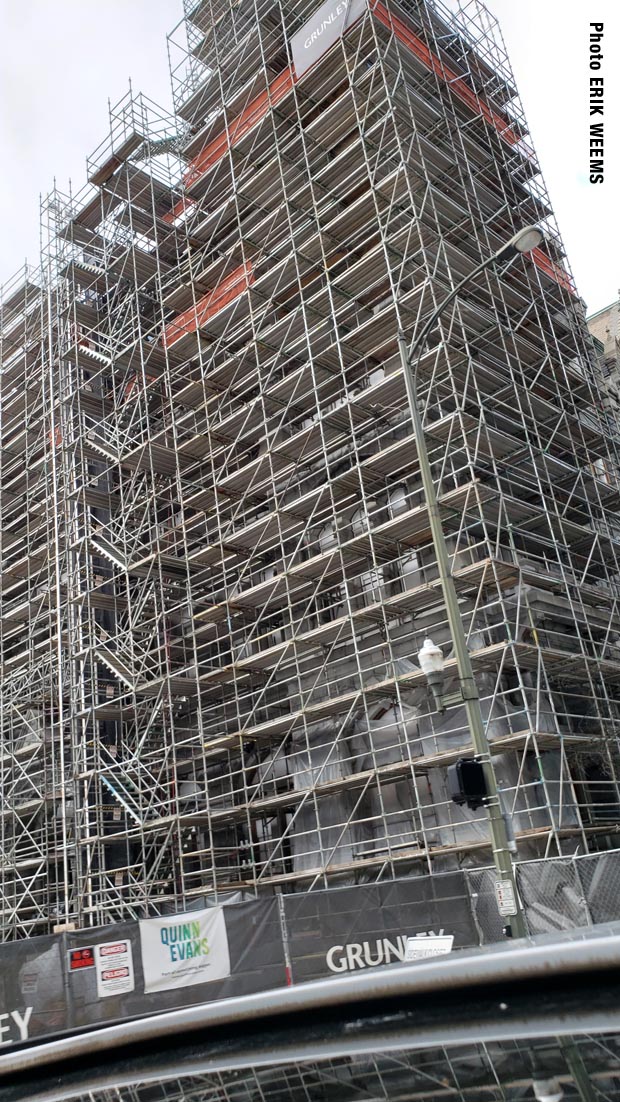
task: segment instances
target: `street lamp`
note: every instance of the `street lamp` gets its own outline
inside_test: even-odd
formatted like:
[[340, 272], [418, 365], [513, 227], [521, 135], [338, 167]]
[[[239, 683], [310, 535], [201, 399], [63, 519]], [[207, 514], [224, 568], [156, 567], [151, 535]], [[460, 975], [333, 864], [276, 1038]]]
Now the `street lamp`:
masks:
[[429, 638], [425, 638], [423, 645], [417, 656], [420, 667], [425, 675], [435, 701], [439, 713], [445, 712], [445, 706], [442, 692], [444, 677], [443, 673], [445, 660], [442, 650]]
[[[497, 878], [496, 891], [500, 911], [508, 920], [505, 933], [517, 937], [526, 936], [526, 926], [518, 895], [513, 864], [481, 707], [445, 540], [417, 396], [417, 367], [428, 337], [441, 313], [470, 281], [487, 268], [502, 260], [510, 260], [539, 246], [543, 239], [541, 232], [535, 227], [524, 227], [495, 253], [482, 262], [449, 293], [436, 309], [409, 347], [402, 331], [398, 335], [399, 349], [416, 441], [420, 470], [447, 617], [455, 656], [460, 689], [460, 697], [465, 706], [474, 751], [483, 768], [487, 797], [485, 801]], [[436, 701], [440, 690], [437, 679], [440, 674], [438, 651], [443, 665], [443, 656], [440, 649], [427, 640], [420, 653], [420, 665], [424, 662], [433, 680], [429, 683]]]
[[[543, 240], [543, 234], [536, 226], [528, 226], [521, 229], [493, 255], [490, 262], [495, 262], [498, 258], [507, 259], [513, 258], [519, 253], [524, 254], [532, 251], [541, 245]], [[487, 261], [480, 266], [486, 267]]]

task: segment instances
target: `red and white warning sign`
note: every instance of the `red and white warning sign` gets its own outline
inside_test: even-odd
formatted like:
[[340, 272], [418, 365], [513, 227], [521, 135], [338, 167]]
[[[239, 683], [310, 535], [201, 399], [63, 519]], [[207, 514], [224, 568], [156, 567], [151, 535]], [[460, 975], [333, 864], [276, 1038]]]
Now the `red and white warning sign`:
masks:
[[122, 994], [133, 991], [135, 986], [131, 943], [127, 940], [108, 942], [95, 946], [95, 952], [97, 975], [97, 993], [100, 998]]
[[69, 971], [73, 972], [87, 968], [91, 968], [95, 966], [94, 947], [85, 947], [87, 948], [72, 949], [68, 951], [68, 963]]

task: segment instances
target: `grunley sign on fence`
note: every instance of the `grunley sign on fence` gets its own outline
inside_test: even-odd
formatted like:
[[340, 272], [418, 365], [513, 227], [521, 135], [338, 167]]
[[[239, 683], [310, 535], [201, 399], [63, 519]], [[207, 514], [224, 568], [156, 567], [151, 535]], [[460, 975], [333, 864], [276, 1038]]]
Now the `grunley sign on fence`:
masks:
[[325, 53], [366, 10], [368, 0], [326, 0], [296, 34], [291, 38], [291, 45], [295, 74], [298, 79]]

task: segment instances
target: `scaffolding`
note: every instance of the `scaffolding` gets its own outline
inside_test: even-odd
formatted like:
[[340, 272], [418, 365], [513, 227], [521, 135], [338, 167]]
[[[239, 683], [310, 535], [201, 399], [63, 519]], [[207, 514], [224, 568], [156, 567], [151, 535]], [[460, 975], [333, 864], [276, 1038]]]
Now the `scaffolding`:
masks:
[[525, 223], [541, 225], [545, 243], [530, 256], [478, 276], [443, 314], [419, 363], [419, 388], [432, 467], [497, 776], [521, 858], [594, 851], [611, 847], [620, 819], [618, 739], [620, 502], [618, 427], [602, 403], [600, 374], [497, 26], [476, 0], [451, 13], [439, 0], [375, 0], [351, 5], [349, 25], [306, 73], [296, 75], [290, 40], [313, 14], [315, 0], [199, 0], [170, 37], [174, 115], [131, 93], [110, 112], [110, 134], [88, 162], [88, 185], [76, 195], [55, 190], [42, 202], [42, 262], [3, 288], [0, 391], [2, 467], [1, 922], [4, 938], [30, 936], [67, 921], [86, 926], [260, 894], [297, 891], [489, 864], [490, 843], [484, 814], [450, 802], [445, 767], [472, 750], [462, 704], [437, 714], [415, 656], [426, 635], [445, 648], [448, 684], [455, 673], [397, 342], [398, 329], [412, 336], [449, 290]]
[[[603, 1099], [616, 1102], [620, 1095], [618, 1084], [618, 1034], [606, 1034], [566, 1039], [545, 1038], [533, 1044], [532, 1039], [463, 1045], [453, 1048], [394, 1051], [367, 1055], [361, 1054], [313, 1062], [292, 1060], [288, 1063], [189, 1075], [159, 1083], [139, 1081], [137, 1072], [132, 1083], [123, 1087], [101, 1086], [91, 1092], [92, 1102], [290, 1102], [305, 1102], [309, 1097], [327, 1102], [342, 1098], [342, 1102], [442, 1102], [469, 1102], [473, 1098], [488, 1102], [530, 1102], [534, 1098], [532, 1060], [537, 1059], [538, 1079], [551, 1080], [567, 1102], [581, 1102], [585, 1099]], [[86, 1096], [75, 1093], [73, 1102], [81, 1102]]]

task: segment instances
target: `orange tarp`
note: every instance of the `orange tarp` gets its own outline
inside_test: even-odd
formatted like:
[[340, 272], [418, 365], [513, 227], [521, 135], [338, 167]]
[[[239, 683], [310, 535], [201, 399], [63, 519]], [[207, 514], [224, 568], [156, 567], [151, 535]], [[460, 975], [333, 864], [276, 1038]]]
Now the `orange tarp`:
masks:
[[163, 347], [168, 348], [187, 334], [195, 331], [227, 305], [238, 297], [255, 282], [251, 261], [241, 265], [222, 280], [222, 282], [204, 296], [193, 306], [179, 315], [165, 327], [162, 337]]
[[576, 289], [570, 275], [564, 269], [549, 258], [540, 248], [536, 248], [529, 254], [538, 268], [557, 282], [561, 286], [572, 294], [576, 294]]
[[241, 113], [233, 120], [229, 126], [200, 152], [190, 164], [188, 172], [184, 175], [184, 183], [187, 188], [191, 187], [205, 172], [222, 158], [229, 149], [235, 146], [290, 90], [295, 82], [295, 78], [290, 66], [277, 76], [264, 92], [255, 97]]
[[[188, 169], [183, 178], [183, 186], [188, 189], [194, 184], [238, 142], [288, 93], [295, 83], [295, 77], [291, 66], [276, 77], [264, 92], [254, 98], [223, 132], [203, 148], [200, 152], [189, 164]], [[172, 222], [194, 204], [183, 198], [164, 217], [164, 221]]]
[[[524, 142], [506, 119], [487, 104], [452, 70], [433, 54], [420, 38], [400, 19], [388, 11], [385, 5], [379, 0], [374, 9], [374, 14], [381, 23], [393, 32], [398, 39], [431, 71], [450, 86], [451, 91], [470, 107], [475, 113], [480, 114], [496, 129], [502, 139], [511, 145], [516, 146], [528, 157], [534, 157], [533, 150]], [[540, 249], [534, 249], [530, 255], [537, 267], [556, 281], [561, 286], [575, 295], [576, 290], [569, 274], [556, 264]]]
[[[128, 381], [124, 384], [122, 395], [122, 401], [124, 402], [133, 396], [137, 396], [141, 388], [141, 383], [136, 372], [135, 371]], [[155, 381], [155, 376], [146, 374], [147, 385]]]
[[[451, 90], [477, 114], [482, 114], [485, 119], [492, 124], [508, 143], [515, 145], [521, 142], [519, 135], [512, 129], [507, 119], [494, 110], [487, 104], [452, 70], [441, 61], [407, 26], [401, 19], [389, 12], [383, 3], [379, 2], [374, 9], [374, 13], [380, 22], [394, 33], [426, 67], [446, 83], [450, 84]], [[534, 152], [522, 143], [522, 147], [532, 156]]]

